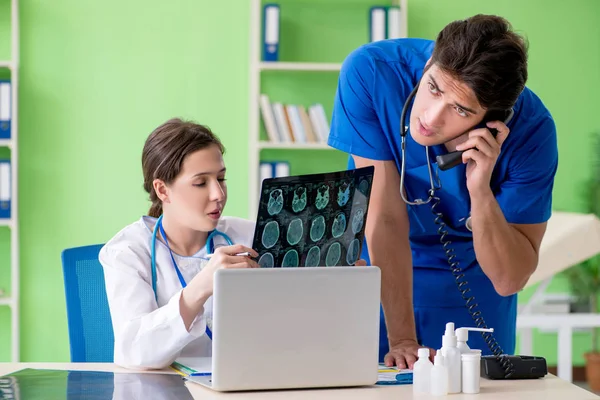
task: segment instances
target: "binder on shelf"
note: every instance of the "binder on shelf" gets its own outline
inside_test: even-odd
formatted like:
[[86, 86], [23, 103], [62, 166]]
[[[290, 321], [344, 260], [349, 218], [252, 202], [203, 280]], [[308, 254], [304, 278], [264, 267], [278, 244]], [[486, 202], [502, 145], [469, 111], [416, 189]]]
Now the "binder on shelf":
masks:
[[261, 94], [260, 99], [260, 106], [262, 117], [266, 132], [270, 142], [276, 143], [278, 142], [282, 142], [281, 135], [278, 129], [275, 117], [273, 108], [271, 105], [269, 97], [265, 94]]
[[281, 142], [288, 143], [293, 142], [291, 133], [289, 132], [287, 120], [286, 115], [283, 104], [278, 102], [274, 102], [272, 106], [273, 111], [277, 128], [279, 133], [279, 137], [281, 138]]
[[330, 127], [322, 104], [315, 104], [310, 107], [308, 112], [312, 127], [319, 141], [323, 143], [327, 143], [329, 134]]
[[402, 11], [399, 6], [390, 6], [387, 10], [387, 38], [389, 39], [402, 38], [401, 30], [401, 26], [402, 22], [401, 15]]
[[11, 167], [10, 160], [0, 160], [0, 219], [11, 219]]
[[11, 82], [7, 80], [0, 80], [0, 139], [10, 139], [11, 135]]
[[307, 142], [306, 138], [306, 134], [303, 127], [301, 118], [298, 109], [297, 105], [287, 105], [286, 107], [289, 120], [292, 132], [293, 132], [293, 136], [296, 142], [301, 143], [305, 143]]
[[372, 6], [369, 11], [369, 41], [372, 42], [378, 41], [386, 39], [387, 29], [387, 7], [381, 6]]
[[315, 143], [319, 142], [319, 141], [313, 129], [307, 112], [305, 106], [299, 105], [298, 109], [302, 123], [303, 128], [306, 135], [306, 139], [308, 143]]
[[285, 177], [290, 176], [290, 165], [288, 162], [280, 161], [276, 161], [274, 162], [261, 162], [259, 167], [260, 171], [259, 180], [261, 184], [264, 179], [279, 177]]
[[263, 15], [263, 61], [273, 62], [278, 61], [279, 57], [280, 26], [280, 6], [277, 4], [264, 4]]

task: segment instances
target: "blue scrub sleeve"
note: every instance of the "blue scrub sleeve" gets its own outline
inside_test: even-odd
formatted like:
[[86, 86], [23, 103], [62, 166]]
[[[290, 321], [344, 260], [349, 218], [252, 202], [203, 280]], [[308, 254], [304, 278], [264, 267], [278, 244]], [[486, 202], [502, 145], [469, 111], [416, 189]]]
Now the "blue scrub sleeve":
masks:
[[546, 222], [551, 217], [552, 203], [552, 195], [554, 180], [558, 165], [558, 152], [556, 138], [556, 128], [553, 119], [548, 116], [543, 119], [533, 131], [526, 133], [528, 140], [511, 154], [511, 165], [508, 169], [507, 180], [502, 183], [497, 193], [496, 198], [508, 223], [529, 224]]
[[328, 140], [329, 145], [342, 151], [368, 159], [379, 160], [393, 160], [393, 154], [389, 146], [386, 136], [381, 127], [373, 102], [374, 92], [375, 68], [374, 61], [359, 48], [349, 55], [342, 64], [335, 96], [330, 134]]

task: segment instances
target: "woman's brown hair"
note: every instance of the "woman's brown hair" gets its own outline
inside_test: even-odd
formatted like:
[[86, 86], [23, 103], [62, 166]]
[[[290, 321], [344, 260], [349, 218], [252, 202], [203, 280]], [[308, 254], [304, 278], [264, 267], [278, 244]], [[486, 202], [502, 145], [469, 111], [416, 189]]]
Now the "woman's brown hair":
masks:
[[223, 154], [225, 150], [219, 138], [207, 127], [190, 121], [175, 118], [169, 120], [158, 127], [150, 134], [145, 143], [142, 154], [142, 165], [144, 180], [144, 189], [149, 194], [152, 204], [148, 212], [148, 216], [159, 217], [162, 213], [162, 202], [158, 197], [153, 186], [153, 181], [158, 178], [168, 185], [172, 183], [181, 171], [184, 160], [188, 155], [215, 144]]

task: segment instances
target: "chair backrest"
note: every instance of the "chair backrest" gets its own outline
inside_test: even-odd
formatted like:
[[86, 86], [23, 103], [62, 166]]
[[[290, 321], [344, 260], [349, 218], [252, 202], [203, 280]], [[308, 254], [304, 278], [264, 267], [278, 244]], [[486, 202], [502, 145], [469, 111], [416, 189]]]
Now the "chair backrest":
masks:
[[103, 270], [98, 258], [99, 252], [103, 244], [64, 249], [61, 255], [63, 270], [70, 346], [71, 362], [113, 362], [114, 354], [114, 336], [106, 292]]

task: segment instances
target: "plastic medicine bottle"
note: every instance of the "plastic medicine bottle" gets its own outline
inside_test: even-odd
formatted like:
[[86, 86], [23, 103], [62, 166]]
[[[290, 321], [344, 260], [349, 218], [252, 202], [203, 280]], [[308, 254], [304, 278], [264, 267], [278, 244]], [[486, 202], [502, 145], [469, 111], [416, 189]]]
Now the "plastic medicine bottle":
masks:
[[462, 372], [462, 393], [473, 394], [479, 393], [480, 389], [480, 372], [481, 352], [479, 351], [473, 350], [470, 352], [461, 354]]
[[418, 348], [418, 359], [415, 363], [413, 367], [413, 393], [430, 393], [431, 370], [433, 367], [433, 365], [429, 358], [430, 355], [429, 348]]
[[457, 338], [455, 334], [453, 321], [446, 324], [446, 331], [442, 338], [442, 346], [441, 350], [444, 357], [444, 362], [448, 372], [448, 393], [461, 393], [461, 353], [457, 346]]
[[441, 349], [436, 352], [434, 359], [434, 364], [431, 369], [430, 390], [430, 394], [437, 396], [448, 395], [448, 372], [444, 363]]

